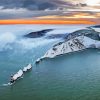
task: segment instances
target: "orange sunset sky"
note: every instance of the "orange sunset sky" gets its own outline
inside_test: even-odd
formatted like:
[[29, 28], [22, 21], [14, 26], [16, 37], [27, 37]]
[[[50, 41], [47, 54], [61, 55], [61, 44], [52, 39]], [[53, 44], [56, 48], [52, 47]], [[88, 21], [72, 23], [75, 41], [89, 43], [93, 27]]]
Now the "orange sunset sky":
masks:
[[5, 0], [3, 1], [4, 0], [0, 1], [0, 24], [100, 24], [100, 0]]
[[100, 13], [98, 12], [92, 13], [92, 14], [87, 12], [77, 11], [72, 11], [72, 12], [70, 11], [69, 13], [67, 12], [68, 13], [64, 12], [60, 12], [59, 10], [59, 14], [49, 15], [45, 15], [33, 17], [25, 18], [19, 18], [13, 19], [15, 18], [11, 19], [2, 19], [0, 20], [0, 24], [100, 24]]
[[16, 19], [14, 20], [0, 20], [0, 24], [95, 24], [97, 23], [93, 21], [83, 20], [31, 20], [33, 19], [29, 20], [20, 19]]

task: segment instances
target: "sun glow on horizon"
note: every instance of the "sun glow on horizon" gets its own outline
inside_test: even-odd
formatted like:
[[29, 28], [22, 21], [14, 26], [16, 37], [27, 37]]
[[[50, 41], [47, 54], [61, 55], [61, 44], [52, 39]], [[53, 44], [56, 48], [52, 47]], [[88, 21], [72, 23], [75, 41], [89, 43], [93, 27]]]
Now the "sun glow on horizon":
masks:
[[99, 5], [100, 1], [100, 0], [86, 0], [86, 2], [85, 3], [90, 6], [92, 6]]
[[20, 19], [22, 20], [17, 19], [15, 20], [0, 20], [0, 24], [94, 24], [96, 23], [91, 21], [85, 20], [26, 20]]

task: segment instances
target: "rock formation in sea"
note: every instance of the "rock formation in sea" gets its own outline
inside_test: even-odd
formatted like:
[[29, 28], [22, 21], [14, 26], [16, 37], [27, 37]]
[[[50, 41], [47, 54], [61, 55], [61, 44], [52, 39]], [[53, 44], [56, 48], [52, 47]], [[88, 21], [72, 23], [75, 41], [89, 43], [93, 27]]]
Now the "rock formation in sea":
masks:
[[54, 57], [68, 53], [79, 51], [92, 48], [100, 49], [100, 27], [97, 27], [100, 25], [92, 27], [88, 27], [84, 29], [78, 30], [69, 34], [65, 37], [65, 40], [56, 44], [49, 50], [44, 54], [45, 55], [41, 57], [40, 60], [41, 60], [45, 58], [54, 58]]

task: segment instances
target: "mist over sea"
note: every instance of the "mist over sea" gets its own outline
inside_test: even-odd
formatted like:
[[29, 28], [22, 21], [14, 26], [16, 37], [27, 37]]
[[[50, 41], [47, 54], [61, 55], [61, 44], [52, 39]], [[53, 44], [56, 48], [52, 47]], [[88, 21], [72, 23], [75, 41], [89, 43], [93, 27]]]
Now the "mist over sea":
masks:
[[[99, 100], [100, 98], [100, 51], [95, 49], [82, 51], [83, 52], [78, 52], [70, 54], [66, 54], [62, 56], [57, 57], [53, 59], [47, 59], [43, 61], [38, 65], [34, 65], [34, 61], [38, 58], [44, 55], [46, 51], [52, 47], [55, 44], [59, 42], [64, 40], [64, 38], [65, 34], [69, 34], [74, 31], [87, 27], [89, 25], [0, 25], [0, 100], [22, 100], [74, 100]], [[33, 66], [32, 71], [28, 72], [24, 77], [24, 78], [18, 81], [12, 86], [5, 86], [2, 84], [4, 84], [8, 83], [10, 79], [10, 75], [15, 73], [20, 69], [24, 67], [31, 62]], [[44, 35], [40, 37], [40, 36], [36, 38], [27, 38], [23, 36], [31, 32], [35, 32], [40, 31], [46, 29], [52, 29], [52, 31], [48, 32]], [[55, 37], [51, 38], [48, 37], [53, 35], [55, 35]], [[62, 35], [62, 37], [57, 37], [58, 34]]]

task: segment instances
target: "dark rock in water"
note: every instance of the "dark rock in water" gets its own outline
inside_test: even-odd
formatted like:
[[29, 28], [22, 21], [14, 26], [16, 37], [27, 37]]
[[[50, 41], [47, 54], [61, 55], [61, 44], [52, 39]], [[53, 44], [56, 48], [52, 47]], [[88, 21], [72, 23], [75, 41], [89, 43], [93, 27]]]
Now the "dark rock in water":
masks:
[[69, 34], [65, 37], [66, 41], [67, 41], [76, 37], [84, 35], [82, 36], [86, 36], [92, 39], [96, 40], [100, 40], [100, 35], [99, 37], [100, 32], [95, 31], [95, 30], [90, 27], [86, 28], [88, 29], [83, 29], [73, 32]]
[[62, 39], [66, 37], [66, 34], [52, 34], [50, 35], [49, 35], [45, 38], [50, 39], [62, 38]]
[[52, 31], [54, 29], [47, 29], [39, 31], [28, 33], [30, 34], [24, 35], [24, 37], [33, 38], [38, 38], [44, 36], [45, 36], [46, 33]]

